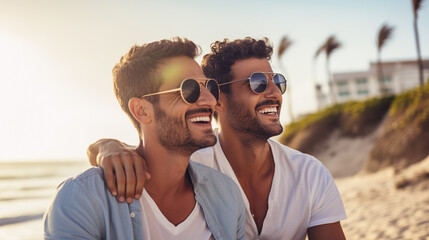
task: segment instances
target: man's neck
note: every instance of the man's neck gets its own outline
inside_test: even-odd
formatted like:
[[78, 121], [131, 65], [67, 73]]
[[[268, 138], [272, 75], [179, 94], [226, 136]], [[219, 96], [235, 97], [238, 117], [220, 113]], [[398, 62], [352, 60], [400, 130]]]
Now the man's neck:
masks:
[[255, 177], [268, 174], [266, 172], [271, 172], [274, 167], [270, 145], [266, 139], [254, 139], [250, 141], [251, 137], [247, 137], [242, 134], [231, 131], [225, 131], [219, 130], [219, 138], [220, 144], [225, 155], [237, 176], [247, 178], [246, 176], [251, 177]]
[[190, 187], [192, 187], [190, 180], [186, 173], [189, 162], [190, 154], [187, 154], [169, 151], [155, 141], [150, 143], [146, 142], [144, 146], [140, 144], [137, 150], [140, 155], [145, 159], [149, 173], [151, 174], [151, 179], [146, 181], [145, 186], [146, 191], [150, 194], [152, 198], [163, 198], [184, 191]]

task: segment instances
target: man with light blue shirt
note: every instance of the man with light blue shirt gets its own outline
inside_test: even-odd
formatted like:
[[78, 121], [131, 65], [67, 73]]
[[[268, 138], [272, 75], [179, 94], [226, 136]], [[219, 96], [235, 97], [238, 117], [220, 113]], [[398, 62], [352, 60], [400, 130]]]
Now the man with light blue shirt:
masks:
[[120, 203], [110, 193], [105, 185], [102, 168], [92, 168], [77, 176], [67, 180], [60, 185], [54, 198], [44, 217], [45, 239], [240, 239], [244, 239], [245, 208], [239, 189], [230, 178], [221, 173], [203, 165], [189, 160], [191, 154], [199, 149], [214, 145], [217, 140], [211, 127], [212, 115], [219, 96], [219, 86], [215, 80], [206, 78], [195, 60], [199, 49], [194, 43], [186, 39], [176, 38], [172, 40], [163, 40], [133, 47], [113, 69], [113, 79], [115, 94], [122, 108], [131, 119], [139, 134], [140, 143], [136, 151], [143, 158], [151, 175], [145, 184], [141, 199], [132, 203]]

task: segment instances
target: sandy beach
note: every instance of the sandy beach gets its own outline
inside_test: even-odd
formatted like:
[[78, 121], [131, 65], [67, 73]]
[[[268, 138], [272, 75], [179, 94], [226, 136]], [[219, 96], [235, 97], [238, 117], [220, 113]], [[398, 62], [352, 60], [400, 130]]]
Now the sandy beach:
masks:
[[395, 184], [394, 169], [387, 169], [373, 174], [362, 174], [347, 178], [337, 179], [336, 182], [342, 196], [348, 218], [342, 224], [347, 239], [429, 239], [429, 179], [403, 189], [396, 189]]
[[[388, 168], [374, 173], [366, 173], [361, 171], [364, 164], [371, 150], [371, 146], [375, 143], [383, 131], [382, 125], [375, 131], [367, 136], [350, 138], [342, 136], [337, 130], [328, 138], [315, 155], [329, 169], [335, 180], [342, 197], [348, 218], [342, 222], [343, 229], [347, 239], [366, 239], [370, 240], [381, 239], [429, 239], [429, 156], [420, 162], [412, 165], [395, 174], [393, 167]], [[399, 189], [397, 185], [405, 185]]]

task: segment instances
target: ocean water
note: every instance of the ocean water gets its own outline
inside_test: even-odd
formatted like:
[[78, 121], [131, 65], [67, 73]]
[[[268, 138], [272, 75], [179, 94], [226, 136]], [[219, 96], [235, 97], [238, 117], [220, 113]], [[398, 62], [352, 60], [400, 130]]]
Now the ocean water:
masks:
[[55, 192], [57, 186], [64, 180], [81, 172], [89, 167], [89, 163], [84, 160], [79, 161], [43, 162], [19, 162], [15, 163], [9, 162], [0, 162], [0, 240], [5, 239], [43, 239], [43, 226], [42, 219], [44, 211], [46, 210]]

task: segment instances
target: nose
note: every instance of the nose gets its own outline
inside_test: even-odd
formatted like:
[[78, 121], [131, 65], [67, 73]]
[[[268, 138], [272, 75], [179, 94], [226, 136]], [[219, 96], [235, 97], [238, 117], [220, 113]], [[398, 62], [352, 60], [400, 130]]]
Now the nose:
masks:
[[210, 91], [206, 89], [207, 88], [201, 85], [203, 84], [200, 84], [200, 95], [196, 103], [197, 105], [202, 106], [208, 106], [213, 109], [214, 109], [217, 103], [216, 99]]
[[268, 81], [267, 89], [264, 92], [265, 97], [270, 98], [274, 98], [281, 101], [282, 97], [282, 95], [281, 91], [278, 86], [274, 83], [273, 77], [271, 77]]

